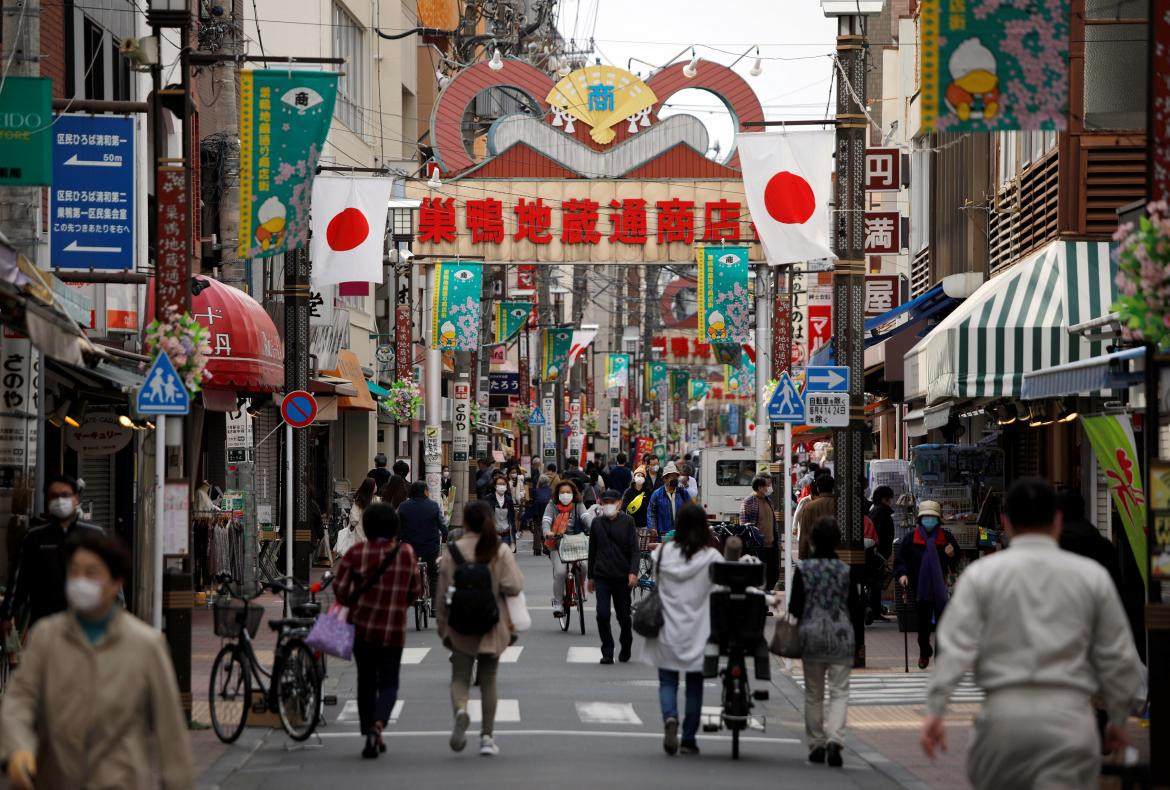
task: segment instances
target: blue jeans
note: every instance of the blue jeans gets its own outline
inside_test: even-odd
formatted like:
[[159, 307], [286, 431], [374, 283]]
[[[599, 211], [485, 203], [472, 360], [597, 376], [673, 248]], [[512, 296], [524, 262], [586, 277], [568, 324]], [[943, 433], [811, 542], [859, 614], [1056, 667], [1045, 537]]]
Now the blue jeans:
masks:
[[[694, 741], [700, 724], [703, 690], [703, 676], [701, 672], [686, 672], [685, 717], [682, 723], [682, 742]], [[660, 688], [660, 702], [664, 720], [671, 718], [678, 718], [677, 695], [679, 683], [679, 671], [658, 669]]]

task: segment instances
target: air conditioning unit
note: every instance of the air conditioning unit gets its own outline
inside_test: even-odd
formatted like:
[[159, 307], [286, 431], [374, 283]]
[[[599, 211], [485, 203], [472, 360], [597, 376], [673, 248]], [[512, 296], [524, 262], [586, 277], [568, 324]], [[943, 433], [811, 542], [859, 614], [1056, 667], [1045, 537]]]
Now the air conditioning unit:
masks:
[[132, 37], [127, 37], [122, 40], [119, 46], [119, 53], [135, 66], [147, 67], [159, 64], [159, 49], [157, 37], [151, 36], [139, 39]]

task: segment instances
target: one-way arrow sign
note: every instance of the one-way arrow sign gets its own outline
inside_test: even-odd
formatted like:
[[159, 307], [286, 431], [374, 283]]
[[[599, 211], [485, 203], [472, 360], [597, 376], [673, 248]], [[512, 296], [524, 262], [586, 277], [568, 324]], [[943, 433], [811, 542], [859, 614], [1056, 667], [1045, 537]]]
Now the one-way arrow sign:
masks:
[[808, 367], [806, 371], [807, 391], [848, 392], [850, 379], [849, 368], [844, 366], [823, 366], [821, 367]]

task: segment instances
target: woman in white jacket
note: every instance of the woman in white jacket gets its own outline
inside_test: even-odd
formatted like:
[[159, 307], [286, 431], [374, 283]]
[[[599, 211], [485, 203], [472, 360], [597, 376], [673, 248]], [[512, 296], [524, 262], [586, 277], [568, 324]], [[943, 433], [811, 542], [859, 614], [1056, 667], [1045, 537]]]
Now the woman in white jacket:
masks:
[[[664, 750], [672, 756], [680, 750], [685, 754], [698, 754], [696, 739], [702, 706], [704, 649], [710, 633], [709, 597], [712, 589], [708, 567], [721, 559], [720, 554], [708, 545], [710, 535], [703, 507], [689, 503], [679, 509], [676, 519], [674, 540], [660, 546], [652, 556], [657, 569], [657, 586], [661, 600], [664, 622], [657, 638], [646, 640], [643, 657], [646, 662], [658, 668], [660, 700], [664, 722]], [[685, 714], [682, 725], [682, 739], [680, 744], [677, 699], [680, 673], [685, 674]]]

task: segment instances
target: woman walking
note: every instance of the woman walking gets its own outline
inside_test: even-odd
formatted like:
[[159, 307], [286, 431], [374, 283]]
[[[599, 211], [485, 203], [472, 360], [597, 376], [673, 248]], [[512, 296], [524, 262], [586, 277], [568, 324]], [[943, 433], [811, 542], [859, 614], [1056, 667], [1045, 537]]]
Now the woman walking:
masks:
[[634, 470], [630, 487], [624, 492], [622, 503], [622, 509], [632, 517], [638, 530], [646, 528], [649, 499], [652, 492], [647, 484], [646, 470], [644, 466], [639, 466]]
[[[450, 590], [456, 582], [456, 568], [467, 563], [486, 567], [490, 574], [490, 594], [494, 596], [499, 618], [483, 635], [461, 634], [451, 626], [451, 602], [446, 594], [439, 596], [437, 628], [444, 645], [452, 651], [451, 697], [455, 720], [449, 743], [453, 751], [462, 751], [466, 744], [466, 733], [470, 720], [467, 709], [473, 670], [477, 669], [477, 676], [482, 698], [482, 716], [480, 750], [482, 756], [499, 755], [499, 748], [492, 737], [497, 703], [497, 677], [499, 657], [515, 637], [504, 597], [520, 595], [523, 588], [523, 577], [512, 553], [499, 539], [490, 505], [486, 501], [468, 503], [463, 512], [464, 532], [458, 540], [448, 544], [448, 552], [440, 566], [440, 590]], [[471, 590], [465, 587], [459, 594], [467, 595]]]
[[931, 643], [931, 635], [948, 601], [946, 574], [958, 571], [959, 547], [953, 534], [941, 526], [941, 508], [938, 502], [927, 500], [919, 504], [917, 526], [912, 533], [903, 537], [899, 544], [895, 566], [895, 574], [907, 595], [915, 604], [919, 650], [918, 668], [926, 669], [934, 653]]
[[362, 758], [371, 759], [385, 751], [382, 732], [397, 699], [401, 658], [404, 644], [407, 611], [420, 590], [416, 556], [411, 546], [398, 540], [399, 518], [393, 507], [385, 503], [373, 503], [363, 513], [363, 528], [369, 540], [354, 547], [342, 559], [337, 569], [335, 591], [336, 601], [349, 608], [348, 621], [355, 626], [353, 656], [357, 666], [357, 700], [361, 731], [366, 738]]
[[[800, 562], [794, 577], [788, 612], [798, 618], [805, 688], [805, 729], [810, 761], [841, 768], [850, 676], [854, 658], [854, 635], [850, 612], [860, 605], [855, 586], [851, 585], [849, 566], [837, 558], [836, 548], [840, 542], [841, 534], [835, 518], [829, 517], [818, 521], [811, 530], [811, 556]], [[826, 719], [824, 699], [826, 679], [829, 693], [828, 714]]]
[[363, 528], [363, 515], [366, 509], [377, 500], [376, 494], [377, 486], [376, 481], [368, 476], [359, 486], [353, 497], [353, 502], [349, 511], [348, 526], [340, 531], [337, 537], [334, 549], [336, 555], [341, 558], [355, 545], [366, 542], [367, 536]]
[[580, 495], [576, 486], [572, 481], [565, 479], [557, 483], [554, 497], [547, 506], [542, 519], [542, 535], [552, 563], [553, 581], [552, 602], [554, 618], [560, 619], [563, 615], [563, 601], [566, 584], [567, 566], [561, 560], [559, 549], [561, 539], [566, 535], [587, 533], [593, 517], [582, 504]]
[[518, 529], [518, 521], [517, 510], [505, 475], [501, 472], [496, 472], [493, 476], [492, 487], [489, 493], [483, 499], [492, 507], [495, 529], [501, 541], [508, 545], [513, 547], [514, 536]]
[[[667, 754], [699, 754], [696, 738], [702, 706], [704, 649], [710, 633], [709, 597], [712, 588], [708, 568], [721, 559], [719, 552], [708, 546], [709, 534], [705, 512], [702, 507], [688, 502], [678, 510], [673, 540], [660, 546], [653, 554], [664, 621], [657, 638], [646, 639], [643, 656], [645, 661], [658, 669], [660, 701], [664, 723], [664, 748]], [[685, 716], [683, 720], [681, 746], [679, 741], [678, 694], [680, 674], [685, 674]]]

